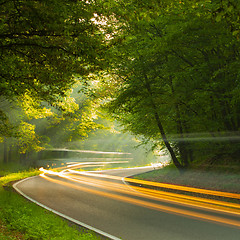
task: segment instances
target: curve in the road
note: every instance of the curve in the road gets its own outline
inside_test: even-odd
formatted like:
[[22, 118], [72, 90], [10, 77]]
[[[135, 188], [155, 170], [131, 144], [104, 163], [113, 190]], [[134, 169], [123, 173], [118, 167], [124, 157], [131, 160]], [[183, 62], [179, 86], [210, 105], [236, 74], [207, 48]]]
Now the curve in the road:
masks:
[[[23, 196], [48, 210], [52, 211], [62, 217], [82, 226], [92, 230], [110, 239], [119, 239], [124, 236], [124, 239], [138, 240], [155, 239], [187, 240], [192, 239], [224, 239], [228, 236], [228, 240], [239, 239], [239, 234], [240, 224], [239, 213], [235, 212], [234, 215], [224, 209], [207, 209], [207, 205], [198, 207], [190, 204], [177, 202], [167, 198], [169, 194], [158, 191], [154, 192], [146, 188], [139, 189], [132, 186], [130, 187], [121, 183], [123, 178], [137, 173], [136, 170], [126, 169], [121, 171], [115, 170], [107, 171], [107, 175], [99, 172], [98, 174], [70, 171], [63, 171], [59, 173], [46, 171], [41, 177], [37, 177], [29, 181], [23, 180], [15, 184], [14, 188]], [[74, 211], [67, 216], [62, 213], [68, 214], [71, 209]], [[59, 202], [61, 196], [61, 200], [57, 207], [53, 204]], [[199, 202], [199, 200], [191, 199], [192, 202]], [[172, 227], [168, 226], [174, 226], [174, 231], [172, 231]], [[147, 169], [143, 169], [140, 171], [147, 171]], [[48, 187], [45, 190], [46, 182]], [[204, 227], [205, 231], [201, 231]], [[136, 189], [141, 191], [134, 191]], [[159, 234], [162, 236], [160, 239]]]
[[13, 188], [21, 195], [27, 199], [38, 205], [47, 210], [52, 212], [57, 215], [65, 219], [83, 227], [95, 232], [99, 234], [112, 240], [121, 240], [121, 239], [107, 233], [99, 229], [93, 227], [77, 220], [70, 217], [55, 210], [46, 206], [35, 200], [25, 194], [19, 189], [18, 189], [17, 185], [31, 178], [35, 178], [36, 176], [32, 177], [29, 178], [25, 179], [24, 179], [13, 184]]

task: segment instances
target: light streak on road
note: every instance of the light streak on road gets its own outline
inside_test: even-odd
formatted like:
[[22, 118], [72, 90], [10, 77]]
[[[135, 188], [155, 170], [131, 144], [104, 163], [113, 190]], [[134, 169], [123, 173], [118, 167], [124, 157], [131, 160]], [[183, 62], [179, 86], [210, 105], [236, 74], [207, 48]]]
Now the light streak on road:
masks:
[[[148, 181], [136, 179], [129, 178], [125, 178], [125, 181], [142, 185], [148, 185], [148, 186], [164, 188], [177, 190], [191, 192], [209, 195], [219, 196], [222, 197], [231, 198], [240, 199], [240, 194], [234, 193], [224, 192], [220, 191], [216, 191], [204, 189], [189, 187], [177, 185], [161, 183]], [[81, 172], [80, 174], [96, 177], [111, 178], [111, 179], [120, 180], [121, 178], [117, 176], [113, 176], [101, 174], [102, 175], [86, 172]], [[68, 171], [72, 172], [74, 171], [70, 170]]]
[[[57, 169], [58, 171], [61, 170], [72, 169], [76, 169], [88, 167], [106, 166], [104, 165], [108, 164], [112, 164], [125, 163], [129, 163], [129, 161], [112, 161], [108, 162], [104, 161], [105, 162], [72, 162], [66, 163], [67, 165], [62, 167], [54, 168], [55, 172]], [[49, 165], [48, 166], [49, 168]]]
[[[172, 201], [177, 202], [186, 206], [190, 204], [191, 208], [195, 203], [195, 207], [200, 208], [208, 208], [211, 210], [230, 213], [232, 214], [239, 215], [240, 204], [233, 204], [214, 200], [206, 199], [203, 201], [195, 197], [179, 195], [179, 194], [170, 193], [137, 187], [133, 187], [134, 191], [127, 186], [119, 183], [111, 182], [103, 181], [105, 180], [93, 179], [85, 176], [76, 176], [69, 174], [65, 171], [55, 174], [62, 178], [64, 178], [75, 183], [67, 182], [46, 176], [49, 173], [48, 170], [42, 169], [44, 173], [40, 176], [49, 181], [72, 188], [90, 193], [117, 200], [126, 202], [140, 206], [160, 211], [181, 215], [187, 216], [191, 218], [200, 219], [207, 221], [216, 222], [221, 224], [225, 224], [239, 228], [240, 228], [240, 221], [230, 219], [197, 212], [169, 206], [161, 205], [163, 204], [147, 201], [150, 199], [160, 201]], [[104, 175], [109, 179], [119, 180], [122, 178], [114, 176]], [[209, 204], [214, 204], [225, 205], [223, 206], [217, 206], [217, 209]], [[104, 177], [100, 174], [94, 174], [94, 177]], [[96, 187], [104, 190], [96, 190], [91, 187]], [[85, 187], [76, 183], [83, 184], [89, 187]], [[92, 176], [90, 175], [84, 173], [83, 175]], [[127, 194], [127, 196], [123, 195], [118, 194]], [[234, 207], [236, 209], [229, 209]]]
[[49, 177], [44, 174], [39, 175], [49, 181], [72, 188], [90, 193], [99, 195], [113, 199], [126, 202], [140, 206], [156, 210], [175, 214], [180, 215], [184, 215], [193, 218], [199, 218], [204, 220], [211, 221], [223, 224], [225, 224], [240, 228], [240, 222], [235, 220], [227, 219], [221, 217], [213, 216], [207, 214], [203, 214], [187, 210], [180, 209], [172, 207], [164, 206], [159, 204], [153, 203], [146, 201], [132, 198], [111, 193], [101, 191], [88, 188], [70, 183], [67, 183], [59, 180], [53, 179]]
[[85, 153], [100, 154], [118, 155], [130, 155], [133, 153], [117, 152], [107, 152], [101, 151], [85, 150], [74, 150], [63, 148], [48, 148], [50, 149], [45, 149], [42, 151], [56, 151], [71, 152]]
[[76, 168], [89, 166], [96, 165], [96, 166], [102, 164], [100, 165], [110, 164], [123, 163], [127, 163], [130, 161], [113, 161], [109, 162], [85, 162], [77, 163], [66, 166], [67, 168], [76, 169]]
[[59, 173], [51, 170], [47, 170], [42, 167], [40, 168], [39, 169], [39, 170], [45, 173], [52, 174], [50, 175], [55, 175], [59, 176]]
[[141, 193], [145, 194], [144, 198], [145, 197], [152, 199], [159, 199], [164, 200], [168, 202], [172, 202], [176, 203], [180, 205], [185, 205], [189, 206], [206, 208], [207, 209], [221, 211], [227, 213], [240, 215], [240, 205], [232, 203], [215, 200], [189, 196], [186, 195], [167, 192], [156, 190], [135, 186], [131, 186], [131, 189], [133, 189], [136, 191], [130, 191], [125, 185], [117, 183], [112, 183], [100, 180], [93, 179], [76, 176], [68, 175], [69, 176], [63, 175], [59, 175], [62, 177], [75, 181], [79, 181], [84, 184], [89, 185], [93, 184], [97, 185], [101, 188], [119, 192], [132, 195], [137, 196]]

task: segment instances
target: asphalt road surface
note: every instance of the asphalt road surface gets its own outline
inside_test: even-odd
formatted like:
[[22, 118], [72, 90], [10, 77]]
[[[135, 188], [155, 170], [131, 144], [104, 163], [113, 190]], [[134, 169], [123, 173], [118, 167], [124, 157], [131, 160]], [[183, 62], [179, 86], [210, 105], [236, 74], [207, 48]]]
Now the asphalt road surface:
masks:
[[142, 172], [153, 170], [149, 167], [136, 169], [113, 170], [91, 173], [87, 175], [82, 172], [69, 171], [65, 171], [57, 175], [47, 173], [18, 182], [14, 187], [21, 194], [40, 205], [82, 225], [93, 229], [112, 239], [137, 240], [240, 240], [240, 216], [239, 212], [229, 212], [225, 210], [221, 211], [187, 204], [181, 204], [176, 201], [167, 200], [156, 194], [152, 195], [145, 192], [138, 191], [125, 183], [122, 178]]

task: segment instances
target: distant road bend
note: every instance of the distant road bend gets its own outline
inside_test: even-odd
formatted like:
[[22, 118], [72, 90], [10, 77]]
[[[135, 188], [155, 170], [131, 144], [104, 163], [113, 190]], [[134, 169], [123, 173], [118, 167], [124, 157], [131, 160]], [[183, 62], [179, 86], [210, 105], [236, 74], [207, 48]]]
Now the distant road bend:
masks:
[[[181, 186], [177, 186], [165, 184], [148, 182], [135, 180], [127, 177], [136, 174], [152, 170], [152, 167], [145, 168], [123, 169], [91, 172], [75, 171], [70, 169], [66, 169], [58, 173], [42, 169], [43, 173], [39, 176], [26, 179], [16, 183], [14, 186], [19, 193], [38, 204], [76, 223], [93, 230], [111, 239], [138, 240], [214, 240], [240, 240], [240, 205], [236, 204], [178, 194], [157, 190], [153, 190], [139, 186], [139, 184], [146, 185], [159, 185], [163, 188], [182, 188]], [[215, 191], [201, 190], [202, 194], [219, 195], [233, 198], [240, 199], [240, 195]], [[182, 189], [186, 192], [191, 191], [199, 192], [200, 189], [186, 187]], [[130, 186], [126, 182], [138, 183], [138, 186]]]

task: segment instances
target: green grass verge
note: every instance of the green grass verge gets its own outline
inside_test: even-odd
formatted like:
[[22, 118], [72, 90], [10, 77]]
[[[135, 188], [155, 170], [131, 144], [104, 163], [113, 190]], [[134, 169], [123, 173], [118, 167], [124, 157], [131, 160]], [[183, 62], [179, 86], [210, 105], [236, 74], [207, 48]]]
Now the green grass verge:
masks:
[[11, 182], [15, 181], [29, 177], [38, 175], [39, 173], [40, 175], [40, 171], [37, 169], [29, 169], [31, 170], [27, 170], [20, 172], [14, 173], [10, 173], [0, 178], [0, 186], [3, 186], [9, 184]]
[[68, 222], [64, 220], [50, 212], [28, 201], [13, 191], [8, 191], [4, 190], [3, 185], [9, 184], [9, 182], [36, 175], [40, 172], [37, 170], [30, 170], [17, 173], [12, 173], [0, 178], [0, 240], [15, 239], [42, 240], [85, 240], [91, 240], [100, 239], [90, 231], [83, 230], [81, 233], [76, 227], [69, 226]]

